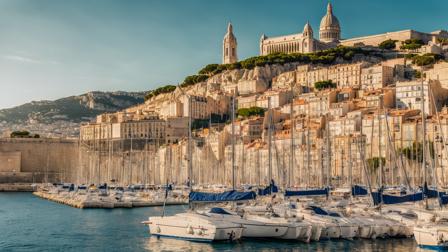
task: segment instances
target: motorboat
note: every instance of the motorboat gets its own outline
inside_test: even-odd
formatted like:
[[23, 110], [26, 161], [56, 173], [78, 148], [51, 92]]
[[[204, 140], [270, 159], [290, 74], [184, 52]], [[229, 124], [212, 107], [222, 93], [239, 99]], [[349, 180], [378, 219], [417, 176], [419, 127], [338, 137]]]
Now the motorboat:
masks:
[[428, 224], [419, 224], [414, 227], [413, 232], [416, 243], [421, 247], [426, 247], [436, 249], [448, 249], [448, 225], [444, 224], [426, 223]]
[[151, 217], [143, 224], [148, 224], [151, 235], [159, 237], [165, 237], [178, 238], [193, 241], [212, 242], [214, 241], [237, 240], [241, 238], [243, 232], [243, 228], [241, 224], [225, 221], [199, 213], [190, 212], [188, 213], [180, 213], [173, 216], [157, 217]]
[[279, 238], [286, 235], [289, 228], [288, 223], [269, 220], [266, 218], [257, 217], [256, 215], [247, 215], [243, 217], [234, 212], [223, 208], [215, 207], [208, 210], [210, 211], [203, 213], [215, 219], [242, 225], [244, 229], [241, 237], [256, 238]]

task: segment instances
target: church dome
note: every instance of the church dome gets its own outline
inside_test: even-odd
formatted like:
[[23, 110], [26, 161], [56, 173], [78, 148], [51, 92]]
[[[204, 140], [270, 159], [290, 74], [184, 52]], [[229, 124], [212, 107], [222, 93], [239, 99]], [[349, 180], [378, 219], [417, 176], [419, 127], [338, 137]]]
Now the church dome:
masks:
[[339, 20], [333, 15], [333, 11], [331, 3], [328, 3], [326, 15], [322, 18], [320, 25], [319, 33], [320, 37], [320, 40], [324, 42], [335, 42], [340, 40], [340, 27]]

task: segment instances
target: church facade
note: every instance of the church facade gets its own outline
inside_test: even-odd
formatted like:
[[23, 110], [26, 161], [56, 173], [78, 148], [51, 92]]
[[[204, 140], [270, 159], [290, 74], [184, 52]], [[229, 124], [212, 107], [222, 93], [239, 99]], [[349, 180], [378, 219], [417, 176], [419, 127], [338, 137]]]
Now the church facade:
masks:
[[327, 49], [335, 47], [339, 45], [350, 46], [377, 46], [382, 42], [389, 39], [401, 41], [409, 39], [419, 39], [426, 43], [435, 42], [439, 38], [448, 38], [448, 32], [443, 30], [436, 31], [429, 33], [420, 32], [412, 30], [406, 30], [373, 35], [347, 39], [341, 39], [341, 27], [338, 19], [333, 13], [333, 8], [330, 2], [327, 6], [327, 11], [325, 15], [321, 20], [319, 30], [319, 39], [314, 38], [313, 30], [308, 22], [301, 33], [294, 34], [270, 38], [263, 34], [260, 39], [260, 55], [267, 55], [273, 53], [308, 53]]
[[277, 37], [268, 38], [267, 36], [263, 34], [260, 39], [260, 55], [266, 55], [279, 52], [284, 53], [308, 53], [327, 49], [336, 46], [340, 40], [341, 32], [339, 21], [333, 13], [332, 5], [329, 3], [327, 7], [327, 13], [321, 20], [319, 32], [319, 39], [314, 38], [314, 33], [312, 28], [309, 23], [306, 23], [302, 32], [300, 33]]
[[[418, 39], [429, 45], [433, 45], [437, 44], [437, 39], [441, 38], [448, 39], [448, 32], [444, 30], [440, 30], [429, 33], [421, 32], [409, 29], [405, 30], [365, 36], [346, 39], [341, 39], [341, 27], [338, 18], [334, 15], [332, 3], [328, 3], [326, 13], [321, 20], [319, 30], [319, 38], [314, 38], [314, 32], [310, 24], [306, 23], [301, 33], [287, 35], [276, 37], [268, 37], [263, 34], [260, 39], [259, 45], [260, 55], [268, 55], [274, 53], [310, 53], [336, 47], [340, 45], [347, 46], [355, 46], [359, 47], [366, 46], [377, 46], [382, 42], [389, 39], [393, 40], [402, 41], [409, 39]], [[222, 64], [230, 64], [238, 61], [237, 50], [237, 39], [233, 32], [233, 26], [229, 23], [227, 28], [227, 32], [224, 37], [223, 41]]]

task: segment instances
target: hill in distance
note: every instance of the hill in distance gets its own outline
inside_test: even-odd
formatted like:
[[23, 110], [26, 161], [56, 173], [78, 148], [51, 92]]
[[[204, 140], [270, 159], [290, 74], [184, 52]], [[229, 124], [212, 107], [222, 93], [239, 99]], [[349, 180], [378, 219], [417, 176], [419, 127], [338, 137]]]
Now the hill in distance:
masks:
[[[147, 92], [126, 92], [122, 91], [108, 92], [93, 91], [80, 95], [67, 97], [51, 101], [46, 100], [42, 101], [35, 101], [14, 107], [0, 110], [0, 132], [26, 129], [32, 131], [38, 131], [51, 136], [51, 131], [60, 132], [62, 125], [75, 125], [84, 122], [90, 121], [100, 114], [108, 112], [115, 112], [144, 102], [144, 97]], [[67, 135], [77, 134], [77, 132], [72, 132]], [[58, 129], [57, 125], [61, 125]]]

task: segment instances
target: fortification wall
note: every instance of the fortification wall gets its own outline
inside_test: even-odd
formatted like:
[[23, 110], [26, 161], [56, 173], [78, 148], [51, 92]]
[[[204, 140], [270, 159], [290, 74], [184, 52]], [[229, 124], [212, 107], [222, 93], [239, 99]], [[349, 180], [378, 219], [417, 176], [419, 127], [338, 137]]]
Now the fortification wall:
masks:
[[389, 39], [394, 40], [403, 41], [409, 39], [421, 39], [426, 43], [431, 40], [433, 35], [425, 33], [415, 31], [411, 30], [403, 30], [405, 31], [390, 32], [374, 35], [354, 38], [340, 41], [340, 44], [346, 46], [356, 46], [361, 44], [363, 45], [378, 46], [382, 42]]
[[0, 140], [0, 167], [4, 167], [0, 171], [0, 182], [6, 182], [10, 183], [19, 182], [50, 182], [66, 180], [67, 181], [72, 179], [72, 175], [77, 173], [79, 157], [78, 144], [78, 140], [54, 139], [16, 139], [4, 138]]

